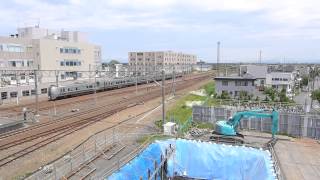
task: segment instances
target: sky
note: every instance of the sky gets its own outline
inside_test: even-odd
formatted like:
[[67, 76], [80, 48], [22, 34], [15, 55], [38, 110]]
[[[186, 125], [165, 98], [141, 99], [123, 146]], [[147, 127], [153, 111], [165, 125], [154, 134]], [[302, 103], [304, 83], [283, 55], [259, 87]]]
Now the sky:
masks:
[[196, 54], [198, 58], [211, 63], [216, 62], [217, 56], [216, 48], [217, 42], [221, 41], [221, 62], [258, 62], [259, 53], [261, 49], [263, 62], [294, 62], [303, 63], [320, 62], [320, 0], [314, 0], [9, 0], [0, 0], [0, 35], [5, 36], [16, 32], [16, 27], [33, 26], [40, 22], [40, 27], [54, 29], [76, 30], [86, 32], [91, 42], [101, 45], [103, 60], [118, 59], [126, 63], [129, 51], [153, 51], [168, 50]]

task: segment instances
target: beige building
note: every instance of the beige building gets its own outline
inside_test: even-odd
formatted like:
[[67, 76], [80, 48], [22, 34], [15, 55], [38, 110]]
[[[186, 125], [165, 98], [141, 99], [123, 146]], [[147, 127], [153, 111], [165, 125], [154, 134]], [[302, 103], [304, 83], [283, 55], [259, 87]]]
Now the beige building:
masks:
[[88, 71], [94, 71], [101, 64], [101, 48], [98, 46], [89, 42], [86, 38], [86, 34], [78, 31], [57, 31], [37, 27], [18, 28], [17, 33], [9, 36], [0, 36], [0, 95], [1, 93], [0, 103], [1, 105], [1, 99], [13, 98], [21, 96], [35, 95], [34, 84], [34, 70], [40, 70], [38, 76], [39, 93], [46, 94], [48, 86], [56, 82], [57, 79], [61, 83], [68, 83], [67, 80], [82, 79], [87, 79], [89, 75]]
[[189, 71], [191, 71], [193, 65], [195, 65], [197, 61], [197, 57], [194, 55], [169, 51], [153, 51], [151, 52], [129, 52], [128, 54], [129, 66], [130, 72], [134, 74], [134, 73], [137, 69], [138, 74], [149, 74], [149, 73], [161, 70], [163, 66], [164, 66], [167, 71], [171, 71], [171, 70], [174, 65], [176, 72]]
[[[100, 64], [101, 58], [101, 48], [87, 41], [85, 34], [77, 31], [57, 31], [45, 29], [37, 27], [28, 27], [24, 28], [19, 28], [18, 33], [7, 37], [0, 37], [0, 70], [31, 70], [35, 69], [46, 70], [59, 70], [59, 80], [65, 80], [77, 78], [86, 78], [82, 71], [95, 70], [95, 67]], [[18, 75], [18, 77], [8, 77], [3, 79], [6, 83], [12, 84], [19, 83], [23, 84], [25, 82], [19, 80], [24, 79], [28, 82], [28, 78]], [[56, 79], [55, 76], [50, 77], [48, 74], [48, 77], [41, 77], [39, 81], [51, 81]]]

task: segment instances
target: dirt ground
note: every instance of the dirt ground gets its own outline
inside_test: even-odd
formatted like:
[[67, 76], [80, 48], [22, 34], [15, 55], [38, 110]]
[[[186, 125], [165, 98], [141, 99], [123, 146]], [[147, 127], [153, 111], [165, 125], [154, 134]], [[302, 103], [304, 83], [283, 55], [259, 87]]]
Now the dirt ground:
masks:
[[277, 142], [275, 146], [275, 150], [280, 162], [280, 167], [285, 178], [289, 180], [320, 180], [320, 142], [313, 139], [304, 138], [302, 139], [296, 139], [289, 141], [281, 140]]
[[[105, 119], [93, 125], [78, 131], [67, 136], [36, 151], [31, 153], [24, 157], [14, 161], [1, 169], [0, 170], [0, 179], [15, 179], [29, 173], [34, 171], [40, 167], [57, 158], [69, 151], [95, 133], [111, 126], [120, 121], [139, 114], [155, 107], [159, 106], [161, 102], [161, 98], [157, 98], [155, 99], [144, 103], [144, 104], [133, 107], [120, 112]], [[161, 118], [161, 108], [158, 108], [150, 117], [140, 121], [141, 120], [136, 121], [137, 126], [134, 128], [140, 128], [139, 123], [144, 124], [148, 123], [153, 124], [153, 121], [157, 120]], [[186, 94], [190, 91], [198, 88], [210, 81], [211, 80], [205, 80], [207, 81], [202, 81], [181, 91], [177, 91], [177, 97], [180, 97]], [[175, 103], [178, 98], [168, 101], [166, 108], [170, 108]]]

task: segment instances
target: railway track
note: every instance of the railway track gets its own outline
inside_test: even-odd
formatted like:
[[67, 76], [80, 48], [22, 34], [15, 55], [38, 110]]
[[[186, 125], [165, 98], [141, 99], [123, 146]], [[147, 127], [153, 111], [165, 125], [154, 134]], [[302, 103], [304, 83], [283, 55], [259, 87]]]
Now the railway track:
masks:
[[[47, 145], [68, 135], [74, 132], [84, 128], [104, 119], [109, 116], [128, 108], [129, 105], [138, 100], [147, 101], [160, 96], [160, 90], [156, 90], [152, 92], [147, 94], [137, 96], [129, 100], [124, 100], [120, 102], [114, 104], [110, 104], [108, 107], [104, 106], [104, 109], [100, 108], [96, 109], [92, 109], [90, 113], [84, 111], [82, 115], [74, 114], [78, 116], [70, 121], [66, 122], [56, 125], [58, 126], [49, 126], [51, 127], [43, 130], [44, 131], [31, 132], [35, 128], [30, 129], [30, 136], [13, 140], [1, 145], [0, 150], [8, 149], [12, 147], [26, 143], [32, 141], [41, 137], [40, 141], [28, 146], [23, 148], [4, 157], [0, 159], [0, 167], [4, 166], [9, 163], [26, 155], [42, 147]], [[207, 78], [205, 76], [201, 77], [190, 79], [184, 84], [180, 84], [177, 88], [179, 90], [191, 85], [194, 81], [198, 81]], [[121, 121], [117, 122], [109, 122], [114, 124], [109, 128], [111, 128], [125, 122], [126, 121]], [[46, 124], [48, 125], [36, 127], [36, 129], [47, 126], [52, 124]], [[16, 133], [24, 133], [27, 129], [23, 130], [25, 131], [15, 132]], [[15, 133], [10, 136], [16, 135]]]
[[[6, 133], [2, 133], [0, 136], [0, 140], [12, 136], [30, 131], [34, 129], [36, 129], [51, 125], [55, 124], [70, 118], [74, 117], [75, 114], [70, 114], [56, 119], [53, 121], [49, 121], [35, 125], [32, 126], [27, 128], [24, 128], [12, 131]], [[88, 113], [92, 111], [95, 111], [99, 109], [103, 108], [107, 106], [112, 106], [113, 104], [105, 104], [98, 106], [93, 109], [89, 109], [85, 111], [81, 111], [76, 114], [77, 116]], [[117, 92], [111, 93], [113, 94], [104, 95], [104, 97], [107, 97], [115, 95], [121, 95], [127, 93], [133, 92], [135, 91], [135, 87], [134, 89], [123, 91]], [[142, 87], [141, 89], [151, 88], [149, 90], [159, 89], [156, 87]], [[117, 102], [127, 101], [127, 99], [118, 101]], [[0, 147], [0, 150], [5, 149], [7, 148], [4, 148]], [[175, 83], [179, 83], [184, 81], [178, 81]], [[170, 82], [167, 84], [169, 85], [172, 83]], [[90, 99], [92, 99], [91, 96]], [[69, 101], [68, 104], [70, 104]], [[196, 78], [198, 77], [193, 77]], [[99, 99], [101, 98], [100, 96]], [[1, 142], [0, 144], [1, 146]]]
[[[129, 87], [116, 89], [101, 91], [95, 95], [97, 98], [101, 98], [119, 95], [119, 94], [133, 92], [136, 90], [135, 86], [127, 86]], [[82, 103], [83, 102], [92, 100], [92, 92], [90, 95], [90, 93], [85, 96], [74, 96], [74, 98], [68, 98], [54, 101], [57, 103], [56, 106], [66, 106], [72, 104]], [[17, 107], [10, 107], [0, 108], [1, 111], [13, 112], [17, 113], [21, 113], [22, 107], [29, 107], [30, 109], [34, 109], [35, 107], [34, 102], [32, 102], [27, 104], [21, 105]], [[51, 103], [47, 101], [42, 101], [39, 103], [40, 109], [38, 110], [43, 111], [52, 108], [52, 103]], [[143, 84], [138, 86], [138, 91], [149, 88], [150, 84], [154, 84], [155, 83], [150, 83], [148, 84]], [[175, 83], [183, 81], [183, 78], [177, 78]], [[165, 80], [170, 84], [171, 84], [171, 80]], [[157, 88], [155, 87], [150, 87], [153, 88]]]
[[[35, 125], [32, 126], [27, 128], [24, 128], [16, 130], [1, 134], [0, 136], [0, 140], [6, 138], [19, 134], [24, 133], [29, 131], [47, 126], [49, 126], [60, 122], [70, 118], [73, 118], [75, 114], [70, 114], [56, 119], [53, 121], [49, 121]], [[85, 111], [81, 111], [76, 114], [78, 116], [89, 113], [93, 111], [97, 111], [98, 110], [106, 107], [107, 106], [112, 106], [113, 104], [104, 104], [99, 106], [89, 109]], [[121, 95], [127, 93], [129, 93], [136, 90], [134, 89], [135, 90], [130, 90], [118, 92], [115, 92], [113, 95]], [[126, 101], [128, 101], [128, 99], [122, 99], [121, 101], [117, 100], [117, 102], [115, 103], [114, 104], [120, 103]], [[151, 89], [149, 89], [150, 91], [159, 88], [155, 87]], [[5, 149], [7, 149], [4, 147], [0, 147], [0, 150]], [[177, 83], [184, 82], [182, 81], [178, 81]], [[172, 84], [169, 81], [168, 85]], [[143, 89], [147, 88], [149, 87], [145, 87]], [[108, 97], [109, 96], [113, 96], [111, 95], [106, 96]], [[202, 77], [201, 75], [200, 77]], [[195, 78], [197, 78], [196, 76]], [[90, 99], [92, 99], [91, 97]], [[0, 144], [1, 146], [1, 142]]]

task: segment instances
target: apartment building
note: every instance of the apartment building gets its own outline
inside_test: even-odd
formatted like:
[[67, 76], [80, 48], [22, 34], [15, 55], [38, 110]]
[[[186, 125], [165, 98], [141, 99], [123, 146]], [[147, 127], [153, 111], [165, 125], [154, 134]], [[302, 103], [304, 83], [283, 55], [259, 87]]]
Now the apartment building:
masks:
[[21, 96], [29, 96], [35, 94], [34, 85], [35, 77], [34, 70], [40, 70], [38, 76], [39, 93], [45, 94], [49, 85], [56, 82], [57, 79], [61, 83], [67, 83], [68, 80], [81, 79], [87, 79], [90, 74], [85, 71], [94, 71], [97, 66], [101, 63], [101, 47], [91, 43], [86, 39], [86, 34], [78, 31], [53, 30], [42, 28], [36, 26], [32, 27], [18, 28], [16, 33], [9, 36], [0, 36], [0, 85], [1, 99], [13, 98]]
[[173, 66], [175, 67], [175, 71], [178, 72], [183, 72], [190, 71], [192, 70], [192, 66], [196, 64], [197, 60], [197, 59], [196, 55], [181, 53], [170, 51], [153, 51], [149, 52], [128, 52], [129, 68], [131, 73], [133, 74], [137, 69], [137, 74], [146, 74], [161, 70], [164, 66], [166, 71], [171, 71]]
[[[18, 28], [18, 33], [11, 35], [8, 37], [0, 37], [0, 70], [32, 70], [36, 69], [43, 70], [55, 70], [59, 71], [59, 80], [64, 80], [82, 78], [86, 77], [80, 72], [92, 70], [101, 62], [101, 48], [87, 41], [85, 33], [74, 31], [58, 31], [40, 28], [38, 27], [27, 27], [25, 28]], [[2, 85], [6, 85], [30, 83], [29, 79], [33, 77], [26, 77], [22, 74], [16, 74], [13, 76], [10, 74], [3, 74]], [[41, 82], [55, 81], [57, 77], [51, 76], [43, 77], [38, 80]]]

